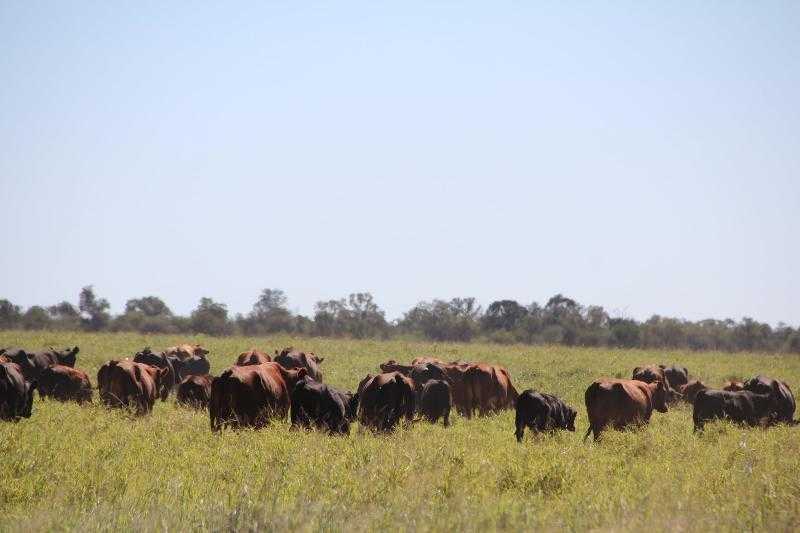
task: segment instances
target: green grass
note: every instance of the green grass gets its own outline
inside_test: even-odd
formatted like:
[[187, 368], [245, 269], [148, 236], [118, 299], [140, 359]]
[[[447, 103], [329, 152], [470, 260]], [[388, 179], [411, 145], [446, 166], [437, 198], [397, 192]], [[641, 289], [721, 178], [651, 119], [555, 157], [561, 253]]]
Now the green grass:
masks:
[[[353, 390], [361, 377], [388, 358], [406, 361], [417, 355], [491, 361], [506, 365], [518, 390], [530, 388], [557, 394], [578, 409], [577, 432], [529, 438], [519, 445], [514, 439], [513, 412], [468, 421], [455, 415], [450, 429], [421, 423], [384, 437], [355, 429], [349, 437], [331, 437], [313, 432], [293, 431], [282, 421], [265, 430], [210, 433], [208, 416], [158, 401], [151, 416], [139, 419], [95, 405], [87, 407], [36, 400], [32, 419], [0, 425], [0, 530], [160, 530], [165, 529], [370, 530], [377, 529], [470, 531], [535, 529], [668, 530], [798, 530], [800, 519], [800, 427], [748, 429], [724, 423], [710, 424], [702, 436], [692, 435], [691, 408], [682, 406], [666, 414], [654, 413], [650, 426], [640, 431], [607, 432], [599, 443], [580, 441], [587, 428], [583, 392], [598, 377], [628, 377], [634, 366], [652, 362], [680, 362], [694, 375], [715, 386], [731, 376], [747, 377], [761, 372], [800, 385], [800, 357], [713, 353], [624, 351], [546, 347], [280, 338], [191, 338], [209, 348], [213, 373], [230, 365], [238, 353], [252, 346], [270, 350], [292, 344], [324, 356], [325, 382]], [[188, 338], [119, 334], [1, 332], [0, 344], [33, 348], [79, 344], [78, 367], [88, 371], [94, 385], [98, 366], [110, 358], [128, 356], [147, 344], [160, 349]]]

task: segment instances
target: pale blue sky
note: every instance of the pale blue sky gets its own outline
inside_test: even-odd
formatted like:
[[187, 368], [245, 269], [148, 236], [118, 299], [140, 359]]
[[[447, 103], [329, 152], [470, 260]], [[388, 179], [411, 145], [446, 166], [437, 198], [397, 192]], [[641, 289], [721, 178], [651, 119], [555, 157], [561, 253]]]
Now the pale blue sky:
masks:
[[247, 312], [262, 287], [284, 288], [294, 310], [311, 314], [315, 301], [368, 290], [393, 319], [422, 299], [474, 296], [484, 305], [499, 297], [541, 302], [558, 292], [639, 320], [655, 313], [692, 319], [752, 316], [763, 321], [800, 324], [800, 2], [553, 2], [240, 4], [188, 2], [4, 2], [0, 3], [0, 187], [3, 203], [0, 295], [24, 306], [76, 299], [81, 286], [92, 283], [118, 313], [128, 298], [156, 294], [177, 312], [188, 313], [204, 295], [226, 302], [232, 312]]

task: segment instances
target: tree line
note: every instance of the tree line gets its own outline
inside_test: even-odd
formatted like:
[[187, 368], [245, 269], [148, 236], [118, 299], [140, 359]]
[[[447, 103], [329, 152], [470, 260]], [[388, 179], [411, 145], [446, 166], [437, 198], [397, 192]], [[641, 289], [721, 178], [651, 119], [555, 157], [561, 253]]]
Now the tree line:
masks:
[[112, 331], [133, 331], [143, 333], [201, 333], [216, 336], [239, 334], [254, 336], [281, 332], [307, 336], [346, 337], [357, 339], [403, 337], [445, 341], [467, 342], [478, 339], [497, 343], [558, 344], [573, 346], [779, 352], [800, 353], [800, 330], [781, 323], [776, 327], [746, 317], [739, 321], [711, 319], [692, 321], [655, 315], [644, 321], [610, 316], [603, 307], [594, 305], [585, 306], [559, 293], [542, 305], [534, 302], [526, 306], [514, 300], [495, 300], [484, 310], [473, 297], [420, 302], [396, 321], [387, 321], [384, 312], [368, 292], [350, 294], [347, 298], [317, 302], [313, 317], [291, 313], [285, 293], [278, 289], [263, 289], [249, 313], [231, 316], [225, 304], [203, 297], [189, 316], [178, 316], [156, 295], [127, 300], [123, 314], [112, 316], [108, 301], [96, 295], [92, 285], [81, 289], [77, 306], [66, 301], [48, 307], [33, 306], [25, 310], [6, 299], [0, 299], [0, 329]]

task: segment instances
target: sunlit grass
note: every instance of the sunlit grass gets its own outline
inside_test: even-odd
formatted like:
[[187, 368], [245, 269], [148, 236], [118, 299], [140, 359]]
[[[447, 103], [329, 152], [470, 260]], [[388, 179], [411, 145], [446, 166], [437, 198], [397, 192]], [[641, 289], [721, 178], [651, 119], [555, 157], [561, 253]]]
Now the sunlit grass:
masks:
[[[760, 372], [784, 379], [793, 385], [800, 383], [800, 357], [711, 353], [624, 351], [546, 347], [302, 339], [278, 336], [267, 339], [192, 337], [210, 349], [213, 373], [230, 365], [238, 353], [253, 346], [271, 351], [291, 344], [324, 356], [324, 380], [340, 388], [354, 389], [360, 378], [385, 359], [409, 360], [416, 355], [493, 361], [507, 366], [518, 389], [532, 388], [557, 394], [578, 409], [577, 431], [514, 441], [513, 412], [469, 421], [454, 415], [452, 428], [419, 423], [384, 437], [354, 429], [350, 437], [330, 437], [318, 433], [290, 430], [288, 423], [276, 423], [266, 430], [211, 433], [207, 414], [158, 402], [151, 416], [137, 419], [116, 410], [37, 400], [32, 418], [16, 424], [0, 423], [0, 530], [80, 530], [243, 529], [357, 530], [392, 529], [484, 531], [488, 529], [737, 530], [745, 529], [798, 530], [800, 523], [800, 428], [748, 429], [724, 423], [710, 424], [702, 436], [692, 435], [691, 408], [683, 406], [653, 417], [650, 426], [640, 431], [606, 432], [599, 443], [580, 440], [587, 427], [582, 393], [597, 376], [629, 376], [633, 366], [653, 362], [680, 362], [709, 384], [718, 385], [731, 376], [747, 377]], [[98, 367], [109, 358], [126, 356], [148, 344], [157, 350], [189, 338], [126, 334], [103, 334], [2, 332], [0, 346], [80, 345], [77, 367], [87, 370], [94, 384]]]

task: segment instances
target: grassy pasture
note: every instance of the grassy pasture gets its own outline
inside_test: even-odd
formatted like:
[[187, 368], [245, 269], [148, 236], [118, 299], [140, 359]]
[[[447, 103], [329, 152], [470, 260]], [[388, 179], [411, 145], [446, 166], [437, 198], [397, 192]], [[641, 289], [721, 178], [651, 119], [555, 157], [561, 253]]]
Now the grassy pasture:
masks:
[[[88, 407], [36, 400], [32, 419], [0, 425], [0, 531], [78, 530], [373, 530], [603, 530], [795, 530], [800, 528], [800, 428], [747, 429], [725, 423], [710, 424], [702, 436], [692, 435], [691, 407], [679, 407], [666, 414], [655, 413], [648, 428], [639, 431], [607, 432], [599, 443], [580, 440], [588, 427], [582, 393], [595, 377], [628, 377], [634, 365], [653, 362], [673, 362], [685, 364], [693, 375], [717, 386], [725, 379], [764, 373], [800, 385], [800, 358], [783, 355], [626, 351], [546, 347], [306, 339], [276, 338], [193, 338], [209, 349], [214, 374], [231, 364], [238, 353], [252, 346], [270, 350], [291, 344], [324, 356], [324, 381], [349, 390], [388, 357], [405, 362], [417, 355], [492, 361], [507, 366], [518, 390], [531, 388], [560, 395], [578, 409], [577, 432], [530, 438], [517, 445], [513, 435], [513, 412], [469, 421], [454, 415], [450, 429], [421, 423], [384, 437], [354, 430], [349, 437], [329, 437], [315, 432], [291, 431], [285, 421], [261, 431], [210, 433], [208, 416], [158, 401], [152, 415], [139, 419], [95, 405]], [[0, 344], [35, 348], [79, 344], [78, 367], [87, 371], [95, 385], [97, 367], [112, 357], [128, 356], [147, 344], [158, 350], [187, 338], [114, 334], [0, 332]]]

